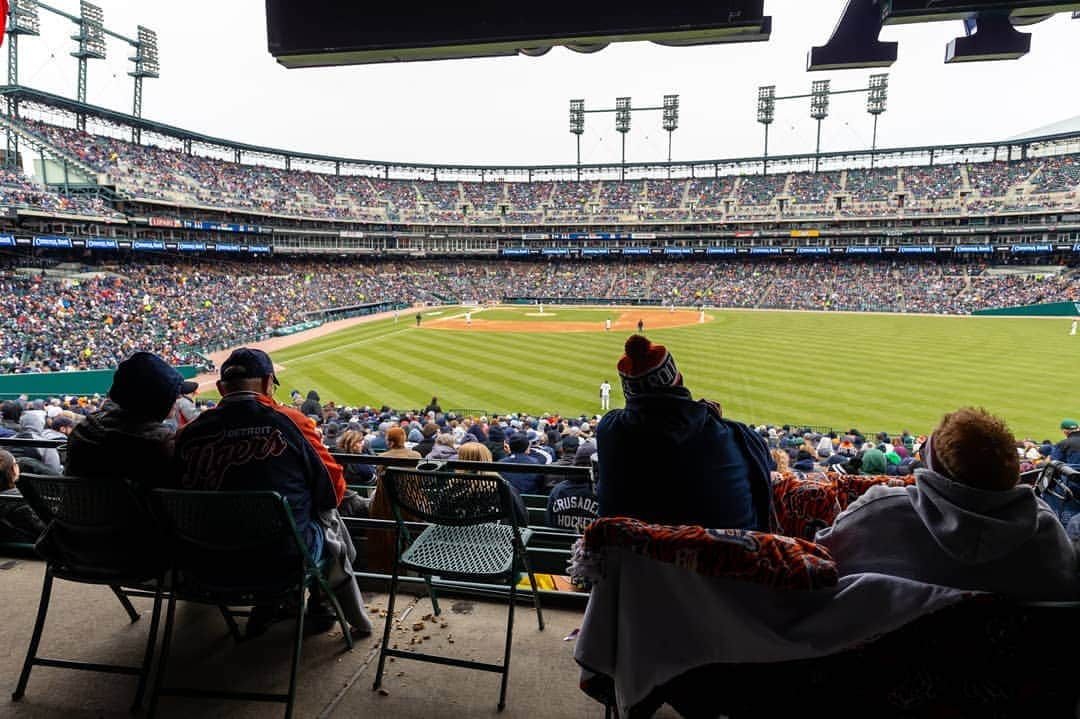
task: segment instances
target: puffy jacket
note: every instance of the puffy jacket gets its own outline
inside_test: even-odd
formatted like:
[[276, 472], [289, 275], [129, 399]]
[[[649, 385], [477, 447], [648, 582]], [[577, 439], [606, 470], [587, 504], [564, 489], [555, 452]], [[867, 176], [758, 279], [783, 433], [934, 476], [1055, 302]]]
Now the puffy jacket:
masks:
[[771, 506], [769, 459], [764, 441], [743, 424], [720, 418], [707, 403], [692, 401], [688, 391], [639, 396], [627, 400], [625, 408], [610, 411], [600, 421], [597, 430], [599, 460], [597, 490], [602, 516], [629, 516], [653, 523], [698, 525], [711, 528], [755, 529], [768, 531]]

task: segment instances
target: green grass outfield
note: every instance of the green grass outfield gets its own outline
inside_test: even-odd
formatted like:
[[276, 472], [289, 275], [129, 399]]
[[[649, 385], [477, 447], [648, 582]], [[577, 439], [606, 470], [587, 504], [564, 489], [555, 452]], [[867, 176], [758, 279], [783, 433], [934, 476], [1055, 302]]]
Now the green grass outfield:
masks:
[[[805, 423], [871, 431], [930, 430], [943, 413], [966, 404], [981, 405], [1005, 417], [1018, 437], [1058, 438], [1061, 417], [1080, 417], [1076, 367], [1080, 351], [1080, 336], [1068, 336], [1070, 319], [988, 318], [754, 311], [710, 311], [711, 323], [646, 332], [652, 341], [667, 345], [694, 396], [719, 400], [729, 417], [755, 423]], [[317, 389], [323, 399], [349, 405], [388, 405], [402, 409], [421, 407], [435, 394], [444, 408], [476, 408], [491, 411], [561, 412], [565, 415], [599, 412], [598, 385], [606, 378], [614, 385], [612, 407], [623, 405], [616, 368], [627, 332], [544, 333], [542, 318], [528, 316], [535, 307], [505, 308], [473, 314], [477, 318], [537, 321], [537, 333], [503, 333], [439, 330], [415, 327], [409, 314], [396, 326], [391, 319], [364, 324], [274, 353], [274, 361], [282, 365], [280, 400], [292, 389]], [[594, 321], [621, 311], [559, 307], [557, 321]], [[443, 318], [462, 312], [456, 308], [441, 308]]]

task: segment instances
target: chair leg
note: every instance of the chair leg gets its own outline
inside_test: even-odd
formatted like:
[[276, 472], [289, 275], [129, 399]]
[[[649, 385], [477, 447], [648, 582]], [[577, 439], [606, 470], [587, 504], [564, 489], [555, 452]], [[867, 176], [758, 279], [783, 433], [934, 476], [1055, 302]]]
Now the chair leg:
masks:
[[521, 559], [523, 566], [527, 573], [532, 591], [533, 599], [533, 603], [537, 613], [538, 624], [540, 632], [544, 630], [544, 622], [536, 580], [523, 545], [519, 544], [520, 559]]
[[45, 621], [50, 600], [53, 577], [50, 565], [46, 568], [36, 621], [27, 653], [17, 686], [11, 697], [16, 701], [22, 698], [26, 688], [33, 663], [37, 655], [37, 652]]
[[430, 575], [425, 575], [424, 578], [432, 605], [434, 615], [439, 616], [441, 612], [435, 588], [434, 587]]
[[164, 579], [159, 577], [157, 584], [148, 639], [140, 672], [136, 694], [131, 709], [133, 713], [140, 710], [146, 687], [149, 677], [160, 619], [163, 591], [162, 587]]
[[509, 601], [506, 638], [498, 710], [501, 711], [505, 708], [505, 699], [508, 681], [512, 643], [514, 613], [516, 596], [516, 590], [515, 573], [512, 569], [509, 578], [510, 582]]
[[[169, 654], [174, 625], [176, 600], [175, 595], [170, 594], [167, 607], [162, 648], [153, 689], [151, 693], [151, 699], [147, 714], [147, 719], [153, 719], [156, 712], [158, 702], [165, 676], [167, 662]], [[174, 578], [173, 586], [177, 585]]]
[[234, 617], [227, 606], [223, 605], [218, 605], [219, 610], [223, 618], [234, 641], [239, 642], [243, 640], [243, 638]]
[[303, 637], [303, 630], [307, 591], [305, 583], [300, 582], [292, 663], [291, 664], [288, 696], [286, 706], [285, 719], [291, 719], [294, 709], [296, 685], [300, 660]]
[[132, 624], [139, 620], [139, 615], [130, 601], [130, 600], [120, 587], [116, 585], [110, 585], [110, 588], [116, 596], [124, 608], [128, 615]]
[[391, 628], [392, 623], [394, 619], [394, 609], [399, 576], [399, 559], [395, 558], [388, 600], [387, 613], [377, 669], [376, 676], [373, 685], [373, 690], [380, 689], [385, 664], [386, 652], [388, 647]]

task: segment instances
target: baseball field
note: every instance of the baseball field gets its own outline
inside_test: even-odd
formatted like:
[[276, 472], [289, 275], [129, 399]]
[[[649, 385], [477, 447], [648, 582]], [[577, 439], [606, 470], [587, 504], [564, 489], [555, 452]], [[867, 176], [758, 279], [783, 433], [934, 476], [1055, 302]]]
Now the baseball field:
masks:
[[682, 310], [595, 308], [507, 306], [486, 309], [447, 307], [424, 310], [420, 328], [411, 313], [370, 322], [273, 352], [284, 401], [291, 389], [317, 390], [323, 399], [349, 405], [389, 405], [400, 409], [421, 408], [435, 394], [444, 409], [462, 408], [501, 412], [557, 412], [567, 415], [599, 413], [599, 384], [607, 378], [615, 388], [611, 406], [623, 404], [616, 367], [625, 339], [642, 320], [647, 337], [669, 348], [693, 396], [719, 400], [728, 416], [742, 421], [856, 427], [863, 431], [928, 431], [945, 412], [966, 404], [981, 405], [1005, 417], [1018, 437], [1057, 438], [1060, 418], [1080, 415], [1074, 372], [1080, 352], [1080, 336], [1069, 336], [1069, 319], [988, 318], [759, 311]]

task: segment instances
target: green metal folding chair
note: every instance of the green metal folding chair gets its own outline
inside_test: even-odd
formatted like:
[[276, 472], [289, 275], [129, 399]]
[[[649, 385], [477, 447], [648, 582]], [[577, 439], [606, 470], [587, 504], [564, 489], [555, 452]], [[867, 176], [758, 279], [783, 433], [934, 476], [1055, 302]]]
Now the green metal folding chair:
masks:
[[[162, 582], [167, 566], [161, 535], [147, 508], [126, 482], [115, 478], [80, 478], [23, 474], [17, 484], [25, 500], [48, 527], [35, 547], [47, 564], [34, 629], [13, 699], [18, 701], [24, 695], [32, 668], [38, 666], [132, 675], [139, 677], [131, 710], [136, 712], [140, 708], [149, 676], [163, 596]], [[152, 596], [154, 600], [150, 627], [142, 662], [138, 667], [40, 657], [38, 651], [50, 602], [54, 578], [84, 584], [109, 586], [123, 606], [133, 624], [140, 616], [130, 601], [129, 596]]]
[[[383, 481], [397, 522], [397, 543], [385, 624], [374, 688], [380, 688], [387, 656], [494, 672], [502, 674], [498, 710], [504, 709], [512, 642], [517, 573], [520, 567], [528, 574], [540, 631], [545, 627], [536, 584], [525, 550], [532, 531], [520, 527], [515, 498], [509, 484], [498, 475], [416, 470], [390, 467]], [[431, 581], [431, 576], [472, 581], [503, 581], [509, 584], [509, 604], [504, 656], [502, 665], [394, 649], [388, 647], [399, 577], [402, 569], [415, 571], [427, 579], [435, 614], [441, 613]], [[403, 510], [431, 524], [407, 548], [402, 549], [411, 538], [402, 518]]]
[[[317, 586], [333, 605], [348, 649], [353, 648], [352, 636], [341, 607], [324, 576], [329, 559], [316, 562], [297, 529], [288, 501], [273, 491], [234, 492], [155, 490], [151, 497], [155, 508], [167, 525], [172, 563], [170, 591], [161, 653], [148, 716], [154, 716], [160, 696], [205, 697], [234, 700], [285, 703], [287, 719], [292, 716], [300, 660], [307, 589]], [[164, 684], [174, 625], [175, 606], [178, 600], [229, 607], [276, 605], [291, 598], [296, 601], [296, 620], [288, 692], [284, 694], [216, 690], [186, 687], [169, 687]], [[235, 636], [236, 632], [232, 616], [250, 616], [249, 612], [227, 610], [226, 615]]]

